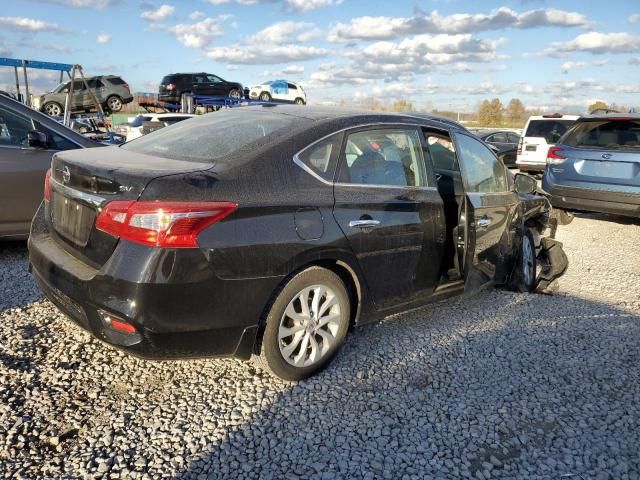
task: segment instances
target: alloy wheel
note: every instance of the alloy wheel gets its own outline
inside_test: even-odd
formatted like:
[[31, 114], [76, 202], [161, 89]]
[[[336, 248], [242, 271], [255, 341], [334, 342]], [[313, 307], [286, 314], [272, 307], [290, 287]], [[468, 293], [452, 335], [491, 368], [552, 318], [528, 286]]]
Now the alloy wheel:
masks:
[[306, 367], [315, 364], [331, 351], [332, 347], [335, 343], [342, 319], [340, 302], [334, 291], [325, 285], [313, 285], [303, 289], [290, 301], [280, 321], [278, 333], [278, 342], [281, 354], [285, 361], [294, 367]]
[[50, 103], [45, 105], [44, 109], [46, 114], [50, 116], [59, 116], [62, 114], [62, 110], [60, 106], [54, 103]]
[[115, 97], [113, 97], [109, 99], [108, 104], [110, 110], [113, 111], [119, 111], [122, 107], [122, 103], [120, 99]]
[[526, 286], [532, 286], [535, 280], [536, 271], [535, 273], [536, 264], [534, 256], [534, 250], [529, 235], [524, 235], [522, 241], [522, 262], [523, 278]]

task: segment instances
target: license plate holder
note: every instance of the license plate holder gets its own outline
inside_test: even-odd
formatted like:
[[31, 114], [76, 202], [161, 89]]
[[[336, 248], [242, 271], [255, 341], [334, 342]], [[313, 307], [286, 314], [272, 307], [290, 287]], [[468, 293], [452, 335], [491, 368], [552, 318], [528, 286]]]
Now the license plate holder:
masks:
[[66, 197], [58, 192], [52, 191], [51, 199], [52, 219], [53, 225], [57, 233], [77, 245], [83, 247], [87, 245], [92, 228], [95, 220], [96, 214], [94, 209], [76, 200]]

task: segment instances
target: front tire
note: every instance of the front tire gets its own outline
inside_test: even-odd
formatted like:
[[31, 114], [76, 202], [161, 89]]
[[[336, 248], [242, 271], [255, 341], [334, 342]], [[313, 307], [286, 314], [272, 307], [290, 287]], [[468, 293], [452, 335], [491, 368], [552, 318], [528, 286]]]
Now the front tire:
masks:
[[524, 293], [530, 293], [534, 291], [536, 287], [537, 267], [537, 257], [535, 244], [533, 236], [527, 229], [522, 238], [521, 246], [516, 267], [513, 273], [512, 284], [512, 288], [516, 291]]
[[63, 107], [59, 104], [55, 102], [48, 102], [44, 104], [42, 109], [47, 115], [52, 116], [58, 116], [62, 115], [63, 111]]
[[335, 273], [320, 267], [310, 267], [292, 277], [277, 295], [268, 311], [261, 343], [259, 365], [279, 378], [289, 381], [298, 381], [317, 373], [328, 365], [344, 341], [348, 330], [350, 317], [350, 302], [348, 293], [342, 280]]
[[241, 99], [242, 97], [242, 95], [240, 91], [236, 89], [231, 89], [228, 95], [229, 98], [237, 99]]

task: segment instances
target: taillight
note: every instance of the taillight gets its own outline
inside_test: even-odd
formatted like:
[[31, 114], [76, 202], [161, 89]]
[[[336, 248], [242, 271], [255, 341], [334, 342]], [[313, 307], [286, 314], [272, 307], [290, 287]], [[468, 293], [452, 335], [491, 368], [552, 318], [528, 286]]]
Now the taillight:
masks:
[[551, 146], [548, 151], [546, 162], [548, 164], [559, 164], [565, 161], [567, 158], [559, 154], [562, 153], [562, 148], [555, 146]]
[[46, 173], [44, 183], [44, 200], [49, 201], [50, 201], [51, 193], [50, 181], [51, 175], [51, 168], [49, 168]]
[[517, 152], [517, 156], [523, 155], [522, 154], [523, 138], [520, 138], [518, 143]]
[[124, 82], [123, 87], [130, 91], [130, 87], [129, 84], [125, 83]]
[[238, 204], [230, 202], [191, 202], [169, 201], [112, 201], [102, 208], [96, 221], [96, 228], [107, 233], [132, 242], [155, 247], [174, 248], [198, 248], [197, 236], [207, 227], [221, 220], [236, 210]]
[[166, 88], [167, 91], [170, 91], [174, 89], [175, 87], [175, 85], [171, 83], [169, 84], [167, 84], [165, 88]]

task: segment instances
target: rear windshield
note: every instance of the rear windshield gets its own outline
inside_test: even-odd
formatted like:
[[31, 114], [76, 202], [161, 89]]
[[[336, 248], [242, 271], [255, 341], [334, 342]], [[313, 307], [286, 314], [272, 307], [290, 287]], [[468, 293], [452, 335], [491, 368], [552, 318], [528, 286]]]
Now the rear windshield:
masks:
[[265, 109], [257, 110], [248, 110], [239, 108], [214, 112], [194, 118], [190, 121], [177, 123], [169, 127], [139, 138], [123, 145], [123, 149], [139, 153], [180, 160], [212, 163], [216, 160], [232, 154], [239, 150], [262, 143], [275, 138], [291, 129], [294, 125], [300, 122], [302, 118], [280, 114]]
[[544, 137], [547, 143], [556, 143], [560, 138], [568, 129], [571, 125], [575, 124], [575, 120], [531, 120], [523, 137]]
[[564, 144], [572, 147], [614, 149], [640, 149], [640, 120], [611, 120], [603, 119], [603, 120], [579, 122], [569, 132], [562, 142]]

